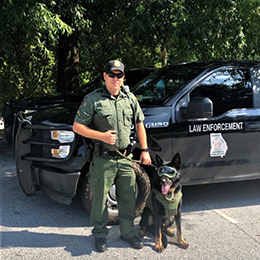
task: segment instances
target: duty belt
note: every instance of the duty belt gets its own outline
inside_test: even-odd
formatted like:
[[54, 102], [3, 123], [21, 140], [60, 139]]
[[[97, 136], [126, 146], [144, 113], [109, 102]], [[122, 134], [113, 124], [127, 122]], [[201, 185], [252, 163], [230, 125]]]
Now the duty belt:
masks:
[[[120, 156], [118, 152], [116, 151], [111, 151], [109, 150], [108, 152], [109, 156], [114, 156], [112, 157], [119, 156]], [[131, 154], [127, 152], [127, 149], [118, 149], [119, 152], [125, 156], [129, 156], [127, 155]], [[103, 150], [102, 153], [106, 151], [104, 150]]]
[[97, 156], [101, 156], [106, 159], [110, 157], [109, 156], [113, 157], [120, 156], [127, 156], [132, 152], [127, 149], [128, 148], [122, 149], [116, 149], [113, 151], [112, 151], [107, 148], [102, 147], [102, 145], [98, 143], [95, 143], [94, 148], [94, 154]]
[[[126, 157], [131, 153], [127, 152], [127, 149], [122, 149], [115, 151], [110, 151], [110, 150], [106, 148], [102, 148], [101, 151], [101, 155], [99, 155], [106, 159], [108, 159], [110, 157], [117, 157], [121, 156]], [[119, 151], [120, 153], [117, 152]]]

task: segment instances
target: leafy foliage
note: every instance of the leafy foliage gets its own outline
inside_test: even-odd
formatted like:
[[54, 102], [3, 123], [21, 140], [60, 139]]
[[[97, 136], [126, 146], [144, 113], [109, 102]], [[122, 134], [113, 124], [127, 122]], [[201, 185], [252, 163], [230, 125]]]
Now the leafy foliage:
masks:
[[[187, 61], [226, 59], [259, 59], [260, 47], [260, 0], [221, 0], [217, 1], [197, 0], [123, 0], [119, 1], [105, 0], [4, 0], [0, 10], [0, 105], [10, 98], [18, 98], [22, 96], [37, 95], [56, 92], [57, 78], [67, 76], [66, 80], [70, 81], [66, 71], [67, 67], [62, 70], [57, 69], [63, 64], [58, 64], [58, 56], [67, 49], [61, 49], [62, 44], [70, 44], [70, 38], [77, 42], [73, 47], [79, 54], [80, 84], [102, 72], [104, 66], [109, 59], [120, 58], [128, 68], [152, 66], [162, 66], [166, 64]], [[63, 56], [67, 59], [73, 59], [69, 48]], [[73, 66], [73, 61], [68, 66]]]
[[40, 95], [55, 91], [55, 72], [57, 68], [55, 56], [56, 56], [57, 46], [59, 38], [57, 32], [61, 31], [70, 34], [73, 30], [62, 21], [58, 15], [50, 12], [43, 3], [39, 3], [34, 1], [22, 1], [9, 2], [4, 5], [0, 15], [1, 19], [1, 28], [0, 32], [1, 46], [0, 53], [1, 65], [0, 70], [1, 76], [0, 80], [1, 100], [9, 98], [7, 97], [27, 96], [37, 92]]

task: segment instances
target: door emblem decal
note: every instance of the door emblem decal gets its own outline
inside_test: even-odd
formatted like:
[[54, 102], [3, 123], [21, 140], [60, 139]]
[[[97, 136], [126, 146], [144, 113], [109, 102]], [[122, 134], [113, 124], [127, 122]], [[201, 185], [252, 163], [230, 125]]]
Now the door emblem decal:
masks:
[[226, 142], [223, 137], [221, 133], [211, 133], [210, 136], [210, 141], [211, 145], [210, 154], [211, 157], [223, 157], [225, 156], [228, 149], [227, 143]]

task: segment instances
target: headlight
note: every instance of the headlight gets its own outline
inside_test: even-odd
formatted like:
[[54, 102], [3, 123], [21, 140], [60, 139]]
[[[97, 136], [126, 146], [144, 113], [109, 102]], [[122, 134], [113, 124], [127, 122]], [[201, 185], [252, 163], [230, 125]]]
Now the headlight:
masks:
[[[51, 133], [51, 139], [59, 141], [61, 143], [71, 143], [74, 141], [75, 135], [73, 131], [52, 130]], [[59, 158], [64, 158], [68, 156], [70, 151], [70, 145], [62, 145], [64, 146], [59, 146], [59, 148], [57, 149], [51, 149], [51, 151], [52, 157]]]
[[51, 137], [53, 140], [57, 140], [61, 143], [66, 143], [73, 142], [74, 138], [75, 138], [75, 136], [74, 132], [70, 131], [54, 130], [52, 130], [51, 133]]
[[70, 150], [70, 146], [59, 146], [59, 149], [51, 149], [52, 157], [59, 158], [66, 158], [69, 154]]

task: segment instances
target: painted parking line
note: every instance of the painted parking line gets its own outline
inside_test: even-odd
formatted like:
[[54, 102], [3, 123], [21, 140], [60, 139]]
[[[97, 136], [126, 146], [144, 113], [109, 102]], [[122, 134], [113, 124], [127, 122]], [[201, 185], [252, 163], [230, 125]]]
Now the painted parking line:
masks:
[[192, 198], [208, 208], [210, 210], [214, 212], [219, 215], [233, 224], [237, 224], [240, 222], [236, 220], [226, 214], [220, 210], [216, 209], [215, 209], [207, 203], [204, 201], [196, 197], [192, 196]]

